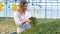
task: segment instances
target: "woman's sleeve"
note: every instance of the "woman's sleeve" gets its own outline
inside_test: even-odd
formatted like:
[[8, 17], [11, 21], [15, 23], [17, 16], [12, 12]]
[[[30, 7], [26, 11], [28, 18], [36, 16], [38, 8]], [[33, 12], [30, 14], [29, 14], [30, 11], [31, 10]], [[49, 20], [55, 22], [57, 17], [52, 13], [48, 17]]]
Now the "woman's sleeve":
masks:
[[19, 15], [18, 14], [14, 14], [14, 20], [16, 24], [16, 25], [20, 25], [21, 27], [22, 23], [21, 19], [19, 19]]
[[27, 12], [27, 13], [28, 18], [32, 17], [31, 16], [29, 12]]

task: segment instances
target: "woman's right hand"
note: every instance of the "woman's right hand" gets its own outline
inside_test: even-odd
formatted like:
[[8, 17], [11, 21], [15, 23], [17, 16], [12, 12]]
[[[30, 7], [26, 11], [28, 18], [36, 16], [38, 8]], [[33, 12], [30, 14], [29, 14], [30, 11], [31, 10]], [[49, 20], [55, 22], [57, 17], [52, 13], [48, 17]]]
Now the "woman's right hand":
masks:
[[26, 23], [26, 20], [23, 20], [22, 23], [22, 25]]

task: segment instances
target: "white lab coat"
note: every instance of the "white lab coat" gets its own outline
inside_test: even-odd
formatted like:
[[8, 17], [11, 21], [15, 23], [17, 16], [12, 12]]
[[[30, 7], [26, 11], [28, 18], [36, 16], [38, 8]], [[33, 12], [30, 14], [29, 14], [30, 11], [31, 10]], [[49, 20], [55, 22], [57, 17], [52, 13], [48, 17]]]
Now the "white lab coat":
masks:
[[22, 21], [25, 19], [29, 19], [31, 17], [29, 13], [29, 12], [26, 11], [24, 15], [21, 17], [19, 16], [19, 12], [16, 11], [14, 14], [14, 20], [16, 24], [16, 25], [20, 24], [21, 26], [17, 26], [17, 31], [17, 33], [21, 33], [22, 32], [26, 29], [31, 27], [29, 23], [27, 22], [23, 25], [22, 25]]

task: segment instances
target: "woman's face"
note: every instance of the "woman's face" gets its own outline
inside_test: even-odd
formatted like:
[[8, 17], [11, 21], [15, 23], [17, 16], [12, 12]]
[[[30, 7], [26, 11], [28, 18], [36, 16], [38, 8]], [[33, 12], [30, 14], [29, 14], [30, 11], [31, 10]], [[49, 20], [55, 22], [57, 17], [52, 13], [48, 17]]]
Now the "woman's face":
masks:
[[26, 11], [28, 6], [28, 4], [26, 2], [23, 7], [23, 10]]

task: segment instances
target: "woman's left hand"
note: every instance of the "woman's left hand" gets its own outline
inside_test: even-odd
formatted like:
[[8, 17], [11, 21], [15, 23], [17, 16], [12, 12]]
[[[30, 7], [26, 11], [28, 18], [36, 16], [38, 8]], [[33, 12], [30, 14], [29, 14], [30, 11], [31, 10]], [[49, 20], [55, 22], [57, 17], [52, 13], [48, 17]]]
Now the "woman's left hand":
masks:
[[26, 22], [29, 22], [31, 25], [32, 21], [30, 19], [26, 19]]

